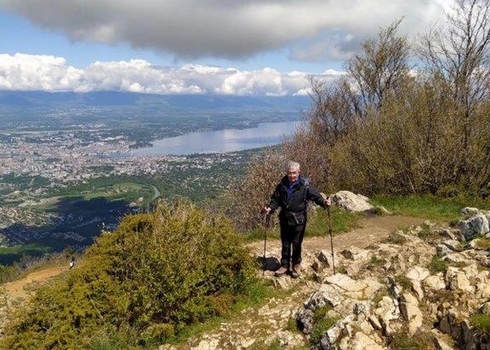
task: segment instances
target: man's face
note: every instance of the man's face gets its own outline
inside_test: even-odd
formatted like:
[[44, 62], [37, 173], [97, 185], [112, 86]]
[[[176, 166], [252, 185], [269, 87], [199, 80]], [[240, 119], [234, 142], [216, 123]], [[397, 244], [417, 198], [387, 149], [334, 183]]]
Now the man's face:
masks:
[[287, 175], [289, 182], [294, 182], [298, 179], [299, 175], [299, 169], [291, 168], [287, 170]]

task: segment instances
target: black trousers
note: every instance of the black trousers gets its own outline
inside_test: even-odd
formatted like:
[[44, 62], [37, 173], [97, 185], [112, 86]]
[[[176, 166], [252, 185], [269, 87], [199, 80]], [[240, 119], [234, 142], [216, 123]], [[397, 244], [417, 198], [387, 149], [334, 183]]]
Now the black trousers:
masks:
[[302, 257], [302, 244], [304, 236], [306, 224], [302, 225], [297, 225], [293, 226], [287, 225], [287, 222], [280, 221], [280, 225], [281, 243], [282, 244], [281, 255], [281, 266], [290, 267], [290, 262], [292, 267], [293, 266], [301, 263]]

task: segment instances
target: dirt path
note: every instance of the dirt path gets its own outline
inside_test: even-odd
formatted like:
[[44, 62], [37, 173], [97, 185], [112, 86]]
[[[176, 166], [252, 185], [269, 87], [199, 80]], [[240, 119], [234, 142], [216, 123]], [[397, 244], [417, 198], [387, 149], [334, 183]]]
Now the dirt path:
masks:
[[[338, 247], [338, 249], [345, 249], [351, 246], [354, 246], [358, 248], [364, 248], [376, 242], [382, 241], [388, 237], [390, 233], [398, 229], [405, 228], [415, 225], [421, 225], [424, 221], [423, 219], [403, 216], [376, 216], [362, 219], [359, 224], [360, 227], [346, 233], [335, 235], [333, 239], [334, 243], [334, 247]], [[324, 237], [313, 237], [306, 240], [304, 245], [305, 249], [330, 249], [330, 241], [325, 239]]]
[[25, 277], [21, 279], [6, 283], [2, 286], [5, 292], [9, 298], [14, 299], [25, 299], [28, 295], [28, 290], [29, 286], [36, 284], [45, 282], [51, 278], [56, 276], [68, 270], [68, 266], [58, 266], [56, 267], [52, 267], [36, 271], [30, 273]]
[[[359, 223], [359, 228], [353, 230], [336, 236], [334, 232], [333, 243], [336, 252], [352, 246], [360, 248], [364, 248], [376, 242], [382, 241], [388, 237], [390, 233], [397, 229], [403, 228], [407, 228], [414, 225], [421, 225], [424, 221], [424, 219], [402, 216], [376, 216], [362, 219]], [[310, 237], [306, 236], [304, 240], [303, 245], [303, 251], [307, 253], [311, 253], [322, 250], [331, 250], [330, 239], [325, 237]], [[276, 256], [280, 248], [280, 240], [276, 239], [268, 239], [267, 244], [267, 252]], [[252, 252], [259, 256], [263, 254], [263, 242], [255, 242], [250, 245]]]

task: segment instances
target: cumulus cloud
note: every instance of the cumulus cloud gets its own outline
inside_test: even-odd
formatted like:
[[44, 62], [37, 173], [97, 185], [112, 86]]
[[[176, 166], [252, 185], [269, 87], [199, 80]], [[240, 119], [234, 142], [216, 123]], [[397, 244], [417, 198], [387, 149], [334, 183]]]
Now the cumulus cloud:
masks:
[[[35, 24], [41, 27], [62, 32], [72, 40], [106, 43], [128, 43], [135, 48], [149, 49], [173, 55], [178, 59], [213, 57], [232, 59], [245, 58], [261, 52], [289, 48], [291, 58], [304, 61], [309, 61], [344, 58], [358, 48], [358, 43], [377, 34], [380, 27], [384, 27], [403, 17], [401, 31], [406, 34], [418, 33], [443, 15], [443, 9], [451, 0], [297, 0], [141, 0], [137, 1], [131, 0], [2, 0], [0, 9], [8, 10], [28, 18]], [[228, 84], [240, 84], [238, 76]]]
[[[299, 72], [283, 73], [270, 68], [252, 71], [244, 71], [233, 68], [224, 68], [199, 65], [186, 65], [179, 67], [158, 67], [144, 60], [136, 60], [113, 62], [96, 62], [84, 69], [78, 69], [68, 65], [64, 58], [44, 55], [8, 54], [0, 54], [0, 90], [31, 90], [88, 92], [93, 91], [121, 91], [162, 94], [222, 94], [245, 95], [265, 95], [278, 96], [304, 94], [308, 93], [307, 78], [308, 74]], [[323, 80], [336, 79], [343, 73], [333, 71], [328, 71], [317, 76]]]

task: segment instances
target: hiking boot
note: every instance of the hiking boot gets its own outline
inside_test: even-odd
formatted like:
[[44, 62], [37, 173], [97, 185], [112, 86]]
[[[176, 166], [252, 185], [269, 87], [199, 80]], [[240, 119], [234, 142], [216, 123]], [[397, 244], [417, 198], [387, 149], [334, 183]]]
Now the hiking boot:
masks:
[[277, 270], [275, 272], [275, 276], [277, 276], [278, 277], [283, 275], [287, 273], [288, 272], [288, 268], [286, 266], [282, 266]]
[[292, 270], [291, 272], [291, 276], [292, 278], [296, 278], [300, 277], [301, 267], [298, 263], [297, 265], [294, 265]]

